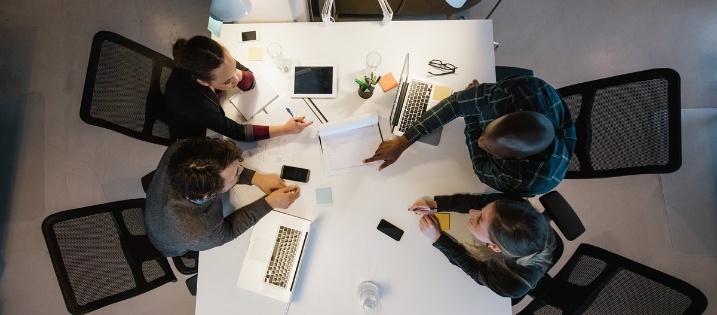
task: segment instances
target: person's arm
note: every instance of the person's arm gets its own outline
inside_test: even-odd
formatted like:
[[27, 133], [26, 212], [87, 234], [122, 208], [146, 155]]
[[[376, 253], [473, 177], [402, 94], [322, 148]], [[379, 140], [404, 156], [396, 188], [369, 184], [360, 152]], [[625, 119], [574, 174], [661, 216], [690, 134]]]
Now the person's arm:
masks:
[[469, 254], [466, 248], [451, 238], [446, 233], [442, 233], [437, 241], [432, 244], [446, 256], [450, 263], [458, 267], [462, 270], [476, 282], [487, 287], [500, 296], [509, 297], [518, 297], [523, 295], [530, 289], [528, 286], [521, 284], [519, 280], [508, 278], [505, 273], [497, 272], [493, 270], [499, 266], [492, 267], [491, 263], [479, 261]]
[[226, 136], [238, 141], [250, 142], [267, 139], [269, 138], [269, 127], [265, 126], [248, 124], [240, 124], [233, 120], [225, 116], [224, 112], [214, 104], [214, 101], [210, 99], [205, 99], [206, 104], [198, 104], [192, 108], [191, 117], [199, 124], [218, 133]]
[[427, 111], [407, 129], [404, 135], [411, 144], [415, 142], [423, 136], [427, 135], [455, 119], [459, 117], [478, 115], [483, 108], [488, 104], [490, 93], [485, 94], [494, 84], [480, 84], [478, 85], [470, 85], [464, 90], [454, 93]]
[[368, 163], [381, 160], [386, 161], [379, 166], [379, 171], [394, 163], [407, 148], [421, 137], [430, 133], [458, 117], [478, 114], [485, 105], [486, 101], [485, 92], [491, 85], [481, 84], [477, 86], [470, 86], [465, 90], [452, 94], [427, 111], [415, 122], [410, 126], [402, 136], [391, 140], [382, 142], [379, 146], [374, 155], [364, 160], [363, 163]]
[[237, 86], [240, 90], [245, 91], [252, 90], [256, 85], [256, 81], [253, 72], [248, 68], [235, 60], [236, 64], [237, 72], [241, 72], [242, 76], [240, 81]]
[[440, 196], [435, 196], [434, 199], [436, 202], [438, 212], [450, 212], [467, 213], [472, 209], [481, 209], [488, 204], [494, 201], [505, 199], [527, 202], [525, 199], [512, 195], [500, 193], [495, 193], [491, 194], [460, 194]]
[[216, 229], [213, 233], [212, 237], [213, 241], [200, 243], [198, 248], [193, 249], [199, 251], [208, 249], [222, 245], [236, 238], [257, 223], [259, 220], [273, 209], [264, 197], [251, 203], [236, 210], [224, 218], [220, 225]]

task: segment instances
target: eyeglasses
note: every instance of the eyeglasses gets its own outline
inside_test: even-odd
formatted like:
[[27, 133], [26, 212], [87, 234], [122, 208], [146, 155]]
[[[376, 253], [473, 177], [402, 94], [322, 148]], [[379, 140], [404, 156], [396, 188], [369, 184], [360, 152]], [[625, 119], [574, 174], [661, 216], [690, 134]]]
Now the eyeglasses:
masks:
[[435, 76], [439, 76], [449, 74], [455, 73], [455, 69], [457, 69], [458, 68], [454, 65], [449, 63], [444, 63], [441, 61], [436, 59], [432, 59], [428, 64], [433, 67], [443, 71], [445, 72], [440, 73], [434, 73], [429, 71], [428, 73]]

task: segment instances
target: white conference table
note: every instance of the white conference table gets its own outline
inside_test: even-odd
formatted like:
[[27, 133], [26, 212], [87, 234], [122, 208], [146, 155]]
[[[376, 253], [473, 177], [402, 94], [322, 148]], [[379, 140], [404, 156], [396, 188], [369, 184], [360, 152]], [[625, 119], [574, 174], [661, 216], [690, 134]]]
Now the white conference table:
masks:
[[[445, 258], [418, 229], [418, 217], [407, 211], [407, 207], [420, 197], [447, 194], [485, 192], [486, 188], [473, 173], [463, 133], [464, 123], [459, 119], [445, 126], [440, 145], [435, 147], [418, 142], [408, 149], [396, 163], [380, 172], [375, 169], [326, 177], [324, 173], [316, 126], [311, 126], [299, 135], [271, 139], [266, 152], [245, 154], [244, 166], [266, 173], [278, 173], [282, 164], [310, 168], [311, 177], [308, 183], [300, 183], [301, 197], [287, 209], [282, 211], [312, 220], [312, 229], [288, 314], [363, 314], [355, 291], [358, 284], [365, 280], [374, 281], [379, 287], [384, 314], [511, 314], [510, 301], [477, 284]], [[406, 52], [410, 54], [411, 74], [426, 76], [431, 58], [457, 65], [456, 74], [428, 77], [457, 91], [464, 88], [474, 78], [482, 82], [495, 82], [492, 25], [491, 21], [395, 21], [383, 28], [379, 22], [342, 22], [326, 27], [321, 23], [245, 24], [224, 25], [219, 41], [230, 50], [236, 59], [270, 82], [280, 96], [249, 122], [264, 124], [282, 123], [290, 118], [285, 106], [319, 124], [303, 100], [289, 98], [289, 76], [278, 71], [265, 53], [263, 61], [249, 61], [247, 55], [250, 47], [265, 47], [272, 42], [281, 43], [286, 59], [299, 64], [333, 63], [339, 66], [339, 95], [337, 99], [313, 100], [329, 121], [377, 110], [384, 139], [389, 139], [388, 118], [397, 88], [384, 93], [377, 87], [372, 98], [366, 100], [359, 98], [353, 78], [363, 75], [366, 54], [376, 50], [383, 57], [377, 73], [393, 72], [398, 81]], [[250, 230], [233, 241], [200, 254], [196, 314], [285, 314], [286, 304], [237, 288], [236, 283], [250, 237]], [[263, 196], [256, 187], [237, 186], [228, 199], [226, 212]], [[377, 230], [376, 225], [383, 218], [406, 231], [398, 243]], [[315, 188], [332, 187], [333, 204], [320, 206], [316, 204]], [[239, 43], [237, 39], [242, 31], [259, 30], [261, 41]], [[451, 232], [465, 230], [465, 220], [453, 215]], [[229, 117], [236, 114], [230, 105], [224, 107]]]

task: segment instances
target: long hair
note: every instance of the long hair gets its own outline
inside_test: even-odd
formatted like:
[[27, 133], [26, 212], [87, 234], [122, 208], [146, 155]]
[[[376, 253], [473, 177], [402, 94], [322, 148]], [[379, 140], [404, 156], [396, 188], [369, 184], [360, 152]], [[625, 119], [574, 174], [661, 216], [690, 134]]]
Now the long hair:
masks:
[[552, 252], [555, 247], [555, 241], [552, 229], [545, 218], [527, 201], [505, 200], [497, 200], [494, 204], [494, 217], [488, 228], [489, 239], [500, 248], [502, 252], [495, 252], [486, 246], [475, 246], [469, 247], [469, 251], [474, 258], [483, 261], [492, 261], [528, 285], [531, 284], [508, 267], [507, 261], [512, 261], [519, 265], [526, 266], [536, 266], [546, 270], [552, 262]]
[[184, 38], [178, 39], [173, 46], [172, 51], [175, 62], [177, 66], [188, 71], [197, 78], [203, 81], [209, 82], [215, 79], [212, 71], [216, 69], [224, 62], [225, 50], [219, 43], [205, 36], [198, 35], [193, 37], [188, 40]]
[[223, 170], [236, 160], [242, 161], [241, 156], [242, 152], [233, 141], [216, 138], [202, 138], [188, 139], [179, 146], [169, 159], [167, 173], [171, 187], [184, 197], [191, 200], [201, 200], [207, 195], [215, 195], [222, 191], [224, 182], [220, 174]]

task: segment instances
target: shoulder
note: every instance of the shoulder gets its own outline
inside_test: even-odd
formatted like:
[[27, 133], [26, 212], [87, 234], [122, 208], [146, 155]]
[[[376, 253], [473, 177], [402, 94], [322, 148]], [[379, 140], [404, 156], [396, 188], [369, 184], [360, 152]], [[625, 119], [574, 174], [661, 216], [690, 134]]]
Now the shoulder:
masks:
[[519, 297], [524, 295], [534, 287], [542, 276], [545, 274], [545, 270], [541, 268], [520, 266], [520, 265], [513, 263], [507, 263], [507, 269], [498, 266], [494, 263], [490, 268], [493, 272], [493, 274], [489, 281], [487, 281], [487, 286], [500, 295], [508, 297]]

